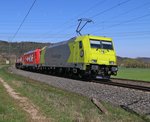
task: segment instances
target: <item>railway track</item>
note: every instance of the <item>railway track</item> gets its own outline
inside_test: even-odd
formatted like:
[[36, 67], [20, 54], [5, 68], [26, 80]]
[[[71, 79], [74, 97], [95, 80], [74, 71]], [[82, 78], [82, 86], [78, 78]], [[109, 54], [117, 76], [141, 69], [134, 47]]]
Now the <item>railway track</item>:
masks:
[[116, 79], [114, 78], [109, 81], [102, 81], [94, 80], [93, 82], [99, 83], [102, 84], [110, 85], [115, 86], [127, 88], [139, 90], [147, 92], [150, 92], [150, 83], [146, 82], [146, 83], [142, 81], [129, 80], [123, 79]]
[[[132, 81], [128, 80], [112, 79], [109, 81], [102, 82], [102, 81], [95, 80], [91, 82], [74, 79], [67, 78], [50, 75], [41, 74], [33, 72], [24, 71], [22, 70], [18, 70], [12, 67], [10, 68], [10, 72], [26, 77], [30, 78], [36, 81], [38, 81], [42, 83], [45, 83], [54, 87], [77, 93], [90, 98], [94, 98], [93, 97], [101, 101], [104, 101], [112, 103], [113, 105], [126, 106], [124, 107], [128, 109], [126, 110], [131, 110], [139, 114], [142, 114], [148, 116], [150, 115], [150, 89], [150, 82], [149, 84], [145, 84], [146, 88], [139, 86], [140, 85], [144, 86], [143, 83], [135, 82], [131, 86]], [[135, 88], [135, 85], [139, 85], [137, 86]]]
[[[103, 84], [114, 86], [116, 86], [126, 88], [134, 89], [147, 92], [150, 92], [150, 82], [148, 82], [137, 80], [122, 79], [120, 78], [111, 78], [109, 81], [103, 80], [102, 81], [96, 80], [89, 81], [92, 82]], [[64, 77], [67, 78], [69, 77]], [[73, 79], [75, 78], [70, 78]], [[43, 72], [42, 74], [44, 74]]]
[[111, 78], [111, 80], [115, 80], [119, 81], [117, 80], [126, 81], [124, 82], [128, 81], [132, 83], [132, 84], [134, 83], [138, 84], [136, 83], [141, 84], [139, 83], [147, 85], [150, 87], [150, 82], [149, 81], [139, 80], [128, 79], [122, 78]]
[[[92, 82], [103, 84], [114, 86], [116, 86], [126, 88], [134, 89], [147, 92], [150, 92], [150, 83], [148, 82], [137, 80], [122, 79], [120, 78], [112, 78], [108, 81], [101, 80], [103, 81], [96, 80], [92, 80]], [[66, 78], [70, 78], [70, 77], [64, 77]], [[71, 78], [72, 79], [77, 79], [75, 78]], [[40, 74], [44, 74], [46, 73], [42, 73]], [[77, 80], [79, 80], [78, 77]]]

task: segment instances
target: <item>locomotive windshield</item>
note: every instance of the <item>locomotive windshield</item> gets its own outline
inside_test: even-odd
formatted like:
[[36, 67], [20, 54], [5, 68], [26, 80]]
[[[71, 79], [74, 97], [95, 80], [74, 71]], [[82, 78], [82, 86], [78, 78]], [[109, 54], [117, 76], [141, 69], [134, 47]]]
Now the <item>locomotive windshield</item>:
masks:
[[92, 40], [91, 38], [90, 42], [91, 48], [95, 48], [104, 49], [113, 50], [113, 47], [112, 42], [108, 41], [100, 40]]
[[104, 49], [113, 50], [113, 47], [112, 42], [105, 41], [101, 41], [102, 48]]

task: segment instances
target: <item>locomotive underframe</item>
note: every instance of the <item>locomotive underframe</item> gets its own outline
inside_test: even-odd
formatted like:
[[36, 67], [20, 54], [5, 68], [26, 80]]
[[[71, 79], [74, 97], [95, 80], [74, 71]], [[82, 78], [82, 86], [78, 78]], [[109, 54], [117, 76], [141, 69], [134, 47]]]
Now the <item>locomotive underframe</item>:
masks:
[[118, 69], [116, 65], [99, 65], [95, 64], [97, 65], [93, 64], [89, 64], [91, 65], [87, 65], [87, 68], [85, 72], [87, 73], [85, 74], [89, 74], [92, 78], [94, 78], [109, 79], [111, 75], [117, 75], [117, 73]]
[[117, 73], [118, 69], [116, 65], [98, 65], [92, 64], [86, 65], [86, 69], [84, 70], [77, 67], [59, 67], [51, 66], [35, 65], [23, 65], [20, 63], [16, 64], [16, 68], [25, 70], [39, 72], [44, 73], [61, 75], [66, 76], [66, 75], [73, 76], [73, 75], [77, 76], [81, 78], [86, 78], [86, 79], [88, 78], [93, 79], [97, 78], [104, 79], [109, 79], [111, 75], [117, 75]]

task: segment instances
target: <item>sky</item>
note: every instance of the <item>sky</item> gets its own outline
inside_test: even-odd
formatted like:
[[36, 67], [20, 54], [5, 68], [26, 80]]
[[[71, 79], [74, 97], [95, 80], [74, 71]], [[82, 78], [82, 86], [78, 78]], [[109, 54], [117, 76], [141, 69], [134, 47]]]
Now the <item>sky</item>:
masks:
[[79, 22], [78, 23], [78, 19], [83, 18], [87, 18], [92, 19], [93, 23], [88, 23], [85, 27], [81, 32], [83, 35], [88, 34], [100, 36], [104, 36], [113, 38], [115, 48], [118, 56], [135, 58], [138, 57], [150, 57], [150, 0], [37, 0], [22, 26], [17, 34], [13, 40], [12, 38], [20, 25], [32, 4], [35, 0], [0, 0], [0, 40], [4, 40], [12, 42], [30, 41], [37, 42], [51, 42], [53, 43], [62, 41], [67, 40], [77, 35], [75, 31]]

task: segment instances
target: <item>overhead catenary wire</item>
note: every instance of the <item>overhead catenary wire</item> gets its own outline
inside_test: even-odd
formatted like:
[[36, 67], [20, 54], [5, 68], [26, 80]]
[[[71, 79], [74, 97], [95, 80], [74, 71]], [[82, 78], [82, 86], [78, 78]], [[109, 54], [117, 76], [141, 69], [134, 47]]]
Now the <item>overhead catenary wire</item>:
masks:
[[[130, 1], [132, 0], [127, 0], [122, 2], [121, 2], [113, 6], [98, 13], [88, 18], [94, 18], [109, 11], [120, 6], [129, 2]], [[89, 11], [99, 4], [100, 3], [102, 3], [106, 1], [101, 1], [99, 2], [88, 9], [77, 16], [76, 15], [76, 19], [81, 15]], [[59, 31], [59, 33], [64, 31], [62, 30], [63, 31]], [[72, 18], [71, 21], [73, 20]], [[66, 24], [65, 22], [64, 24]]]
[[[118, 37], [119, 36], [123, 35], [132, 36], [136, 37], [140, 35], [140, 36], [145, 35], [149, 35], [150, 33], [150, 31], [148, 30], [143, 31], [145, 30], [141, 31], [125, 31], [119, 32], [121, 31], [117, 32], [110, 32], [109, 35], [116, 36]], [[19, 37], [26, 38], [24, 37], [30, 38], [28, 37], [33, 37], [39, 39], [37, 38], [42, 38], [42, 35], [44, 34], [39, 34], [35, 35], [27, 33], [23, 33], [25, 34], [19, 34]], [[55, 34], [51, 34], [49, 35], [44, 35], [48, 37], [48, 36], [53, 38], [57, 38], [55, 37], [59, 38], [63, 38], [67, 36], [68, 36], [68, 37], [72, 35], [70, 34], [64, 34], [66, 35], [62, 34], [58, 34], [60, 35]], [[8, 37], [9, 33], [0, 33], [0, 36], [3, 37]], [[106, 32], [104, 33], [102, 34], [109, 34]]]
[[[114, 19], [120, 18], [120, 17], [132, 12], [137, 9], [139, 10], [141, 8], [145, 7], [145, 6], [150, 4], [150, 2], [147, 2], [143, 4], [134, 8], [128, 10], [121, 13], [121, 14], [114, 16], [110, 18], [105, 21], [101, 21], [101, 22], [95, 26], [98, 26], [103, 23], [104, 23], [108, 22], [107, 23], [110, 22], [113, 20]], [[111, 20], [111, 21], [110, 21], [110, 20]]]
[[[75, 22], [79, 19], [80, 15], [84, 15], [83, 14], [88, 12], [95, 8], [96, 6], [101, 5], [107, 1], [108, 0], [102, 0], [98, 1], [98, 2], [87, 9], [74, 17], [67, 21], [62, 24], [61, 25], [62, 28], [63, 26], [74, 21]], [[68, 30], [73, 27], [76, 27], [77, 24], [71, 24], [71, 25], [66, 27], [65, 30]], [[64, 32], [64, 29], [60, 29], [59, 31], [55, 32], [58, 33]], [[60, 28], [60, 26], [58, 27]], [[49, 33], [48, 31], [47, 33]]]
[[130, 1], [132, 0], [127, 0], [122, 2], [121, 2], [111, 7], [100, 12], [90, 17], [91, 18], [93, 19], [94, 18], [102, 14], [104, 14], [104, 13], [109, 11], [120, 6], [129, 2]]
[[[127, 0], [122, 2], [121, 2], [111, 7], [100, 12], [88, 18], [92, 18], [92, 19], [96, 17], [109, 11], [115, 8], [119, 7], [124, 4], [128, 3], [128, 2], [132, 0]], [[88, 9], [86, 9], [88, 10], [84, 12], [86, 12], [89, 11], [95, 7], [93, 6]], [[79, 15], [75, 18], [77, 19], [77, 18]], [[70, 28], [68, 27], [67, 27], [68, 29]], [[73, 20], [72, 18], [71, 21]], [[64, 31], [59, 31], [62, 32]], [[82, 13], [84, 13], [83, 11]], [[82, 15], [81, 13], [80, 15]], [[103, 0], [103, 2], [104, 2], [104, 1]], [[100, 3], [100, 2], [99, 1], [99, 3]], [[96, 4], [95, 5], [96, 7]]]
[[37, 0], [34, 0], [31, 6], [26, 14], [20, 24], [16, 31], [13, 35], [10, 41], [13, 41], [20, 30], [25, 21], [30, 13]]
[[[31, 11], [37, 0], [34, 0], [32, 4], [24, 17], [17, 29], [13, 35], [11, 39], [10, 37], [10, 42], [12, 42], [15, 38], [21, 28], [25, 21]], [[10, 54], [11, 50], [10, 52], [11, 48], [11, 43], [9, 43], [8, 51], [9, 57], [9, 61], [10, 59]]]
[[[75, 24], [67, 27], [67, 28], [65, 29], [65, 31], [72, 28], [71, 28], [76, 26]], [[122, 3], [122, 2], [120, 2], [121, 5], [124, 3], [124, 4], [132, 0], [127, 0]], [[94, 8], [94, 5], [88, 9], [87, 9], [89, 12], [91, 10]], [[57, 34], [59, 35], [60, 32], [64, 32], [64, 29], [62, 31], [57, 32]], [[118, 6], [115, 7], [119, 7], [120, 6], [119, 3], [117, 4]], [[112, 9], [112, 7], [108, 9]], [[107, 10], [106, 12], [108, 12]], [[81, 12], [84, 13], [84, 12]], [[126, 2], [124, 3], [124, 2]], [[104, 11], [105, 11], [106, 9]], [[103, 14], [105, 13], [105, 12]], [[93, 16], [95, 16], [93, 15]], [[122, 4], [121, 3], [122, 3]], [[18, 33], [18, 32], [17, 32]], [[56, 34], [56, 33], [55, 33]], [[47, 35], [46, 36], [47, 36]]]
[[[150, 12], [149, 14], [147, 14], [137, 17], [124, 21], [113, 25], [109, 26], [104, 29], [106, 29], [118, 26], [124, 24], [131, 22], [136, 21], [143, 18], [150, 16]], [[102, 29], [98, 29], [95, 31], [91, 31], [93, 32], [97, 32]]]
[[99, 5], [101, 5], [107, 1], [108, 0], [102, 0], [98, 2], [86, 10], [82, 12], [73, 19], [77, 19], [78, 18], [79, 20], [80, 15], [82, 15], [92, 10], [93, 9], [94, 9]]
[[[82, 12], [74, 18], [72, 19], [71, 19], [60, 26], [64, 26], [67, 22], [68, 23], [72, 21], [76, 21], [74, 19], [78, 20], [77, 19], [78, 17], [83, 14], [88, 12], [89, 11], [90, 11], [98, 5], [103, 3], [107, 1], [106, 0], [102, 0], [98, 2], [86, 10]], [[103, 11], [97, 14], [102, 14], [108, 11], [110, 11], [110, 10], [120, 6], [132, 0], [127, 0], [123, 2], [121, 2], [110, 8], [106, 9]], [[77, 26], [75, 24], [73, 25], [71, 25], [66, 28], [65, 27], [65, 31], [70, 29], [71, 28]], [[59, 33], [64, 32], [64, 29], [60, 29], [57, 33], [58, 35], [58, 33], [61, 34]], [[92, 17], [99, 16], [97, 15], [93, 15]], [[55, 31], [55, 33], [56, 33], [56, 32]]]

